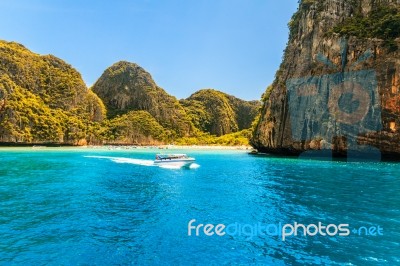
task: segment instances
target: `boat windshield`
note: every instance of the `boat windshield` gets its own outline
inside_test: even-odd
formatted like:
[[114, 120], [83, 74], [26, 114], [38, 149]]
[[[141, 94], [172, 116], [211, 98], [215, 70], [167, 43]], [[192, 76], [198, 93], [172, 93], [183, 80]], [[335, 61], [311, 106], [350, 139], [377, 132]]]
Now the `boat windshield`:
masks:
[[189, 157], [185, 154], [157, 154], [156, 156], [156, 160], [163, 160], [180, 159], [185, 159]]

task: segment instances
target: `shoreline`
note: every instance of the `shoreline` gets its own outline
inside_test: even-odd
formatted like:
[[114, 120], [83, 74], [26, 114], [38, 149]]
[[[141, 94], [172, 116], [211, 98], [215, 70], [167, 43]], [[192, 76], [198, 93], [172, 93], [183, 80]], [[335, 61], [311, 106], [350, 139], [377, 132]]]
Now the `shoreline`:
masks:
[[18, 144], [12, 143], [5, 145], [0, 143], [0, 149], [29, 148], [33, 150], [50, 149], [55, 149], [59, 148], [68, 149], [94, 149], [101, 150], [99, 149], [110, 150], [166, 150], [204, 150], [239, 150], [250, 151], [254, 149], [253, 147], [244, 145], [235, 146], [213, 145], [87, 145], [83, 146], [62, 144], [61, 145], [55, 144], [49, 144], [51, 145], [43, 144]]

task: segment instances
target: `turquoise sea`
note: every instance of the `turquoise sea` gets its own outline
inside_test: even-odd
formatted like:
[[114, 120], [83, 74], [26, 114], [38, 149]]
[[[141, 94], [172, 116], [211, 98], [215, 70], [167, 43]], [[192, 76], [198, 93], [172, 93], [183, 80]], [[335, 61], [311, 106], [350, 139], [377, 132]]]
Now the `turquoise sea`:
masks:
[[[202, 150], [167, 150], [171, 152], [187, 153], [197, 159], [197, 164], [191, 169], [172, 169], [153, 166], [152, 161], [159, 150], [153, 149], [120, 150], [60, 148], [1, 148], [0, 156], [0, 265], [228, 265], [232, 264], [281, 265], [313, 264], [334, 265], [400, 265], [400, 163], [354, 163], [300, 160], [292, 158], [256, 157], [248, 155], [246, 151]], [[287, 224], [296, 224], [348, 225], [348, 236], [326, 235], [305, 236], [301, 234], [288, 236], [284, 239], [272, 230]], [[230, 231], [221, 236], [215, 234], [208, 236], [199, 227], [199, 237], [193, 229], [189, 237], [188, 223], [195, 218], [191, 225], [208, 224], [230, 226]]]

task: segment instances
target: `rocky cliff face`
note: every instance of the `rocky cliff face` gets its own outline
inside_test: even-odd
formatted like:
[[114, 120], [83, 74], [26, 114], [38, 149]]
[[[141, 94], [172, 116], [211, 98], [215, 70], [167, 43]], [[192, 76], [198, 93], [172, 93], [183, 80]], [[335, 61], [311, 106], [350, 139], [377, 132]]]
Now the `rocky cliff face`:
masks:
[[194, 129], [193, 125], [187, 115], [185, 111], [176, 98], [168, 94], [161, 88], [157, 86], [149, 73], [139, 66], [133, 63], [121, 61], [106, 69], [102, 75], [93, 86], [93, 90], [103, 101], [107, 108], [109, 118], [113, 118], [119, 115], [125, 114], [131, 111], [146, 111], [152, 115], [164, 128], [171, 129], [177, 133], [177, 136], [187, 136], [192, 134]]
[[400, 155], [400, 83], [399, 30], [399, 0], [348, 0], [325, 0], [319, 1], [303, 0], [289, 25], [291, 30], [288, 44], [284, 54], [284, 58], [272, 87], [264, 95], [264, 102], [261, 115], [251, 141], [252, 145], [260, 151], [287, 154], [298, 154], [305, 151], [330, 149], [339, 154], [343, 154], [353, 147], [364, 145], [376, 147], [385, 155]]

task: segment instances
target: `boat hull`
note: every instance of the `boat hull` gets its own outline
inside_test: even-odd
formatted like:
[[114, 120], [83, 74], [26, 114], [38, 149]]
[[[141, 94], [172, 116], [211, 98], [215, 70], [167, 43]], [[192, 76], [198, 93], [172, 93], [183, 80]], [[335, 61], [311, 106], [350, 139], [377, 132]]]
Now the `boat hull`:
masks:
[[154, 164], [161, 166], [165, 166], [182, 167], [188, 167], [196, 161], [193, 159], [164, 159], [162, 160], [156, 160], [155, 159]]

